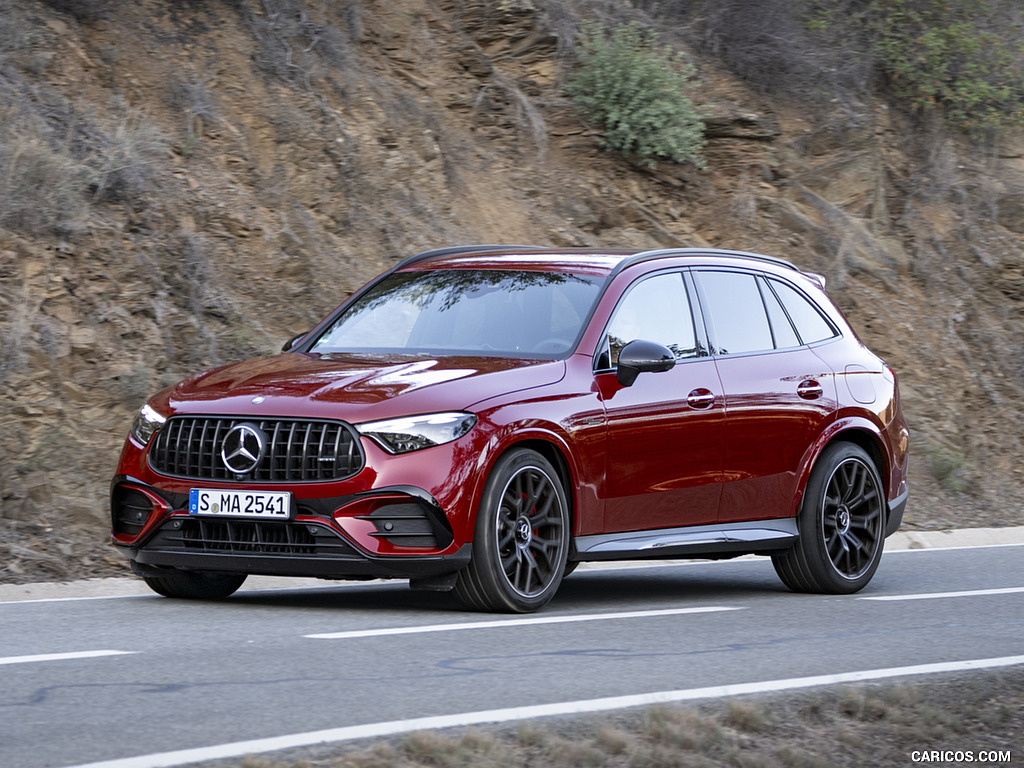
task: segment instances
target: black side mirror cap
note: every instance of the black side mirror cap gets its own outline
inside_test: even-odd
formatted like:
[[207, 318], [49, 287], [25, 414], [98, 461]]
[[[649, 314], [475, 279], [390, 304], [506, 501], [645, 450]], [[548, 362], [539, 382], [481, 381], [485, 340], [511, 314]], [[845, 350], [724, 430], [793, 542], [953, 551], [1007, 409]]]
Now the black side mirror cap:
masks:
[[293, 337], [284, 344], [281, 349], [282, 352], [287, 352], [293, 349], [297, 344], [301, 340], [309, 333], [307, 332], [303, 332]]
[[633, 384], [640, 373], [649, 372], [664, 372], [672, 369], [676, 363], [674, 354], [665, 346], [645, 340], [634, 340], [625, 345], [619, 353], [616, 374], [616, 379], [622, 386], [627, 387]]

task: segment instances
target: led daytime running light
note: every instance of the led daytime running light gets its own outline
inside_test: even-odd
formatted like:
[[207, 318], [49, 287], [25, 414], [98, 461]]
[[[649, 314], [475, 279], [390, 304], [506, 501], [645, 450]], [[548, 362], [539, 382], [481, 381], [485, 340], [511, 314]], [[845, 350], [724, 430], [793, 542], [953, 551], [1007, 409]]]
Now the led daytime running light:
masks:
[[166, 417], [160, 414], [147, 403], [141, 407], [131, 426], [130, 432], [132, 437], [138, 442], [143, 445], [147, 445], [151, 438], [166, 421]]
[[368, 436], [391, 454], [401, 454], [432, 447], [453, 441], [465, 435], [477, 422], [476, 415], [460, 412], [451, 412], [399, 418], [361, 424], [356, 426], [360, 433]]

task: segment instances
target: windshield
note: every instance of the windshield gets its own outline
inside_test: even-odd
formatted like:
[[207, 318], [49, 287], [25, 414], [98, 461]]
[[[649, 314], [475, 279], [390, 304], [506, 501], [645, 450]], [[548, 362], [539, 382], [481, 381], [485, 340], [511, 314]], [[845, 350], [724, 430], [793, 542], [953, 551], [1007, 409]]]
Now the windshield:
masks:
[[456, 269], [393, 273], [358, 297], [314, 344], [311, 353], [372, 352], [394, 352], [412, 354], [474, 354], [540, 358], [560, 356], [571, 351], [600, 289], [601, 278], [563, 273], [517, 270]]

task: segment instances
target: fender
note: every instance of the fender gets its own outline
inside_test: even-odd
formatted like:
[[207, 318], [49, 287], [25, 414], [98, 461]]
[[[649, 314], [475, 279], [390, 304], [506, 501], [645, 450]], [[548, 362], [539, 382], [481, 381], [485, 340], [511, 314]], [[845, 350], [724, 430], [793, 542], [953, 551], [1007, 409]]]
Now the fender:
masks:
[[[809, 448], [799, 470], [798, 483], [790, 515], [795, 517], [799, 513], [804, 492], [811, 473], [820, 455], [828, 445], [844, 436], [857, 436], [851, 441], [862, 445], [866, 443], [873, 444], [874, 452], [882, 456], [883, 460], [886, 455], [882, 431], [877, 424], [863, 417], [849, 416], [841, 417], [830, 423]], [[886, 489], [887, 497], [889, 492], [889, 466], [881, 466], [878, 470]]]
[[[549, 446], [558, 454], [562, 465], [568, 473], [565, 489], [573, 516], [573, 535], [579, 535], [579, 532], [603, 521], [603, 509], [598, 497], [598, 489], [603, 481], [603, 477], [588, 477], [588, 473], [578, 464], [577, 457], [581, 453], [570, 446], [574, 438], [560, 426], [543, 420], [532, 420], [528, 422], [511, 422], [497, 428], [479, 453], [474, 473], [474, 486], [470, 494], [471, 514], [475, 525], [476, 514], [482, 499], [485, 485], [498, 459], [508, 451], [525, 444], [541, 442]], [[495, 414], [487, 414], [489, 420]]]

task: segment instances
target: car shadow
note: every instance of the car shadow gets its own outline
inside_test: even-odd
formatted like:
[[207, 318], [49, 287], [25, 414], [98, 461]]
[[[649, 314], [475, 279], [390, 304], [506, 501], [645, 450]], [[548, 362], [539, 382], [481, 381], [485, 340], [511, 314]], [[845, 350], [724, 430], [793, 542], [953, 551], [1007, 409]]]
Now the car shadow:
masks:
[[[724, 564], [687, 565], [676, 567], [622, 567], [596, 570], [580, 569], [564, 579], [554, 599], [543, 611], [637, 609], [671, 604], [674, 608], [689, 603], [706, 605], [710, 601], [733, 601], [747, 597], [791, 594], [778, 579], [768, 560], [761, 562], [747, 562], [738, 568]], [[349, 582], [312, 587], [240, 590], [222, 603], [251, 606], [334, 610], [345, 609], [371, 612], [474, 615], [480, 612], [466, 608], [453, 593], [410, 590], [406, 581], [397, 581], [359, 583]]]
[[708, 573], [694, 567], [668, 570], [638, 569], [574, 573], [564, 580], [555, 599], [560, 604], [570, 603], [580, 606], [598, 607], [646, 604], [691, 602], [705, 604], [709, 601], [735, 600], [754, 595], [760, 596], [788, 593], [768, 563], [766, 569], [746, 568], [739, 572], [724, 573], [716, 568], [709, 569], [715, 573]]

